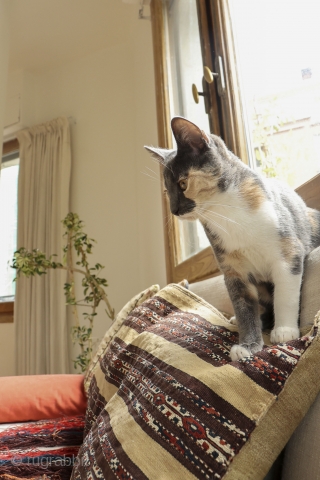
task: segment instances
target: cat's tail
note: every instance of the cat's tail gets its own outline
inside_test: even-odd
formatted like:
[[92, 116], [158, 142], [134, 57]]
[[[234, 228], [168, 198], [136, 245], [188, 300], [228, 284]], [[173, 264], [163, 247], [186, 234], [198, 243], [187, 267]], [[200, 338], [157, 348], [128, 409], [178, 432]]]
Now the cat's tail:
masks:
[[311, 243], [312, 249], [316, 248], [316, 247], [320, 246], [320, 211], [314, 209], [308, 208], [307, 207], [307, 211], [310, 224], [311, 228]]

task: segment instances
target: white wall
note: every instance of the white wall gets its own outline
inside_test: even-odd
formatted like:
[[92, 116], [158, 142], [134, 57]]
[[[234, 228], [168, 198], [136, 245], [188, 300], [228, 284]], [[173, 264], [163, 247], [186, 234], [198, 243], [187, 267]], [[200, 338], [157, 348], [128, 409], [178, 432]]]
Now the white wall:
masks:
[[[137, 292], [153, 283], [166, 284], [160, 184], [143, 175], [141, 171], [148, 165], [153, 170], [157, 169], [143, 148], [144, 144], [157, 144], [155, 99], [153, 68], [151, 28], [150, 22], [138, 20], [136, 12], [132, 10], [132, 28], [130, 42], [115, 45], [62, 66], [32, 76], [27, 72], [19, 73], [29, 80], [21, 83], [25, 85], [22, 101], [23, 105], [28, 105], [29, 116], [28, 121], [37, 124], [61, 115], [72, 116], [76, 119], [76, 125], [72, 127], [72, 139], [73, 159], [71, 189], [71, 210], [78, 213], [81, 219], [85, 222], [87, 233], [98, 242], [94, 249], [93, 262], [97, 261], [105, 265], [105, 276], [109, 282], [108, 297], [117, 311]], [[101, 337], [110, 323], [100, 308], [94, 332], [94, 337]], [[3, 360], [0, 347], [0, 365]], [[35, 101], [30, 101], [35, 91]], [[11, 78], [18, 73], [13, 71]]]

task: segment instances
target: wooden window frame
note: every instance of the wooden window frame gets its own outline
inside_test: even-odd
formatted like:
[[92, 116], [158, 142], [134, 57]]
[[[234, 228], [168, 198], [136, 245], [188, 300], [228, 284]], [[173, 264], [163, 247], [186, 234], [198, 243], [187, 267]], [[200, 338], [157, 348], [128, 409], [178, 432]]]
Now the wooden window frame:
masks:
[[[167, 67], [167, 50], [164, 33], [165, 31], [165, 16], [162, 0], [152, 0], [150, 5], [152, 28], [155, 78], [156, 101], [158, 136], [158, 142], [160, 147], [169, 149], [173, 147], [171, 130], [170, 105], [169, 93], [170, 89]], [[176, 218], [171, 214], [167, 198], [163, 194], [162, 199], [164, 236], [167, 279], [168, 283], [177, 282], [185, 278], [190, 282], [210, 277], [219, 274], [219, 269], [211, 247], [209, 247], [181, 263], [178, 263], [179, 253], [178, 249], [179, 243], [178, 238], [179, 232]], [[167, 233], [165, 219], [169, 218], [170, 215], [172, 219], [172, 227]], [[163, 184], [161, 184], [161, 191], [163, 192]]]
[[[213, 65], [212, 54], [212, 45], [210, 41], [209, 28], [220, 32], [215, 38], [214, 49], [217, 55], [221, 55], [224, 60], [225, 79], [227, 88], [225, 97], [218, 98], [214, 84], [209, 85], [209, 92], [212, 106], [209, 118], [211, 130], [223, 138], [229, 148], [248, 165], [248, 156], [242, 116], [241, 100], [239, 90], [233, 41], [230, 24], [230, 16], [228, 2], [224, 0], [196, 0], [199, 22], [203, 36], [201, 40], [202, 54], [207, 66], [212, 69]], [[168, 58], [165, 37], [165, 14], [163, 0], [152, 0], [150, 5], [152, 29], [155, 79], [158, 141], [160, 147], [169, 149], [173, 147], [172, 142], [169, 92], [170, 88], [167, 67]], [[185, 278], [191, 283], [221, 274], [211, 246], [206, 248], [185, 261], [178, 263], [179, 255], [179, 240], [178, 219], [171, 214], [167, 198], [163, 195], [163, 219], [165, 246], [167, 282], [178, 282]], [[296, 190], [310, 208], [320, 209], [320, 175], [318, 175], [296, 189]], [[172, 220], [172, 227], [167, 231], [167, 220], [171, 216]], [[211, 9], [211, 17], [207, 18], [207, 9], [209, 1]], [[221, 122], [218, 117], [218, 111], [223, 113]], [[161, 192], [165, 187], [161, 183]]]
[[[8, 302], [0, 302], [0, 323], [13, 323], [14, 319], [14, 303], [15, 302], [12, 301]], [[3, 156], [8, 154], [19, 150], [19, 144], [17, 139], [13, 139], [13, 140], [7, 142], [3, 144], [3, 152], [2, 154]]]

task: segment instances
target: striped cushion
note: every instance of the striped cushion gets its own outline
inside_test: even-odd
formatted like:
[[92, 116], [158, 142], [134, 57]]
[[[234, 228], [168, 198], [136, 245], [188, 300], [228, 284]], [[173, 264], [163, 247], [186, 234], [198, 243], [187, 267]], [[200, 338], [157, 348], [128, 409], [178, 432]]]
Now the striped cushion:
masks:
[[100, 343], [98, 348], [86, 372], [84, 380], [84, 386], [85, 392], [89, 392], [88, 391], [92, 377], [95, 375], [95, 371], [98, 366], [99, 361], [101, 356], [103, 356], [106, 349], [110, 343], [110, 342], [128, 315], [134, 308], [142, 303], [149, 298], [156, 294], [160, 289], [159, 285], [153, 285], [139, 293], [129, 300], [117, 315], [111, 327], [107, 331], [105, 335]]
[[87, 422], [87, 434], [79, 453], [78, 461], [73, 471], [73, 479], [101, 478], [152, 479], [217, 479], [256, 480], [263, 478], [320, 389], [320, 378], [317, 365], [320, 357], [320, 343], [317, 336], [317, 324], [309, 336], [274, 347], [267, 347], [260, 353], [237, 362], [230, 362], [229, 350], [238, 339], [236, 328], [215, 309], [191, 292], [177, 285], [170, 285], [132, 311], [110, 342], [104, 355], [100, 360], [97, 375], [92, 378], [89, 391]]

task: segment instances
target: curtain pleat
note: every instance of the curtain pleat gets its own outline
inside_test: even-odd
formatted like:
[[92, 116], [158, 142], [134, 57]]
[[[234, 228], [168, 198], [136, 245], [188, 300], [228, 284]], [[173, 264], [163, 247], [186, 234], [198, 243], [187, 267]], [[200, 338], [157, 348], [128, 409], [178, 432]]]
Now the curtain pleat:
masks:
[[[19, 132], [17, 136], [20, 146], [20, 162], [18, 192], [18, 219], [17, 248], [25, 247], [30, 250], [37, 248], [48, 255], [57, 254], [61, 259], [64, 242], [62, 221], [69, 211], [69, 196], [71, 165], [70, 129], [67, 117], [61, 117], [50, 122]], [[63, 288], [68, 276], [64, 270], [55, 270], [39, 277], [25, 278], [21, 276], [17, 282], [16, 289], [14, 321], [15, 325], [16, 351], [16, 369], [18, 375], [30, 374], [69, 373], [69, 340], [70, 334], [68, 330], [66, 302]]]

